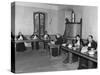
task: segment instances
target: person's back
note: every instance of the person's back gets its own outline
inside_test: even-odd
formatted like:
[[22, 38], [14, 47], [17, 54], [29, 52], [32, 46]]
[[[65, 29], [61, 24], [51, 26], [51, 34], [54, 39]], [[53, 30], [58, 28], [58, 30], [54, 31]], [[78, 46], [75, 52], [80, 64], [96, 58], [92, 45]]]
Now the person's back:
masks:
[[57, 42], [56, 40], [55, 44], [62, 44], [63, 42], [62, 36], [58, 36], [58, 38], [56, 35]]

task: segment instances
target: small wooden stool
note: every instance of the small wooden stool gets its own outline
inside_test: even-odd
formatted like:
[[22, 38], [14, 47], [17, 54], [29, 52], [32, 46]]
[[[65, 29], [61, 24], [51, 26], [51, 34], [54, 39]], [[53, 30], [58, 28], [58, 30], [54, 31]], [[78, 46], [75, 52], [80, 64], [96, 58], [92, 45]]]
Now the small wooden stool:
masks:
[[57, 57], [59, 55], [59, 51], [60, 45], [57, 45], [49, 43], [48, 46], [49, 44], [50, 50], [50, 54], [51, 58], [53, 55], [53, 51], [52, 50], [56, 48], [58, 49], [57, 52]]

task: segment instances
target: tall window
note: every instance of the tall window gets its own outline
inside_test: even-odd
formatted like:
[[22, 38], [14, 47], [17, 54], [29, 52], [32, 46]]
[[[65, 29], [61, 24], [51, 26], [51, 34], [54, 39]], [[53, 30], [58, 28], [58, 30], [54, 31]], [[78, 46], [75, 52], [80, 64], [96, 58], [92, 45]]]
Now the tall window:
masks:
[[34, 15], [34, 32], [37, 32], [40, 38], [41, 38], [42, 35], [43, 37], [45, 30], [45, 13], [39, 12], [35, 12]]

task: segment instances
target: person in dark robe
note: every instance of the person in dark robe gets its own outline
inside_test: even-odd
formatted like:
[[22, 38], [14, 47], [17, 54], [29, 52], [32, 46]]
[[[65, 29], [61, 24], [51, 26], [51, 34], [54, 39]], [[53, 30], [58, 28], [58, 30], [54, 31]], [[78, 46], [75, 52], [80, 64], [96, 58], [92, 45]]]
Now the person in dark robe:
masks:
[[61, 46], [63, 43], [63, 39], [61, 35], [59, 34], [58, 34], [54, 37], [56, 37], [55, 45], [59, 45], [59, 47], [60, 45], [59, 50], [58, 54], [59, 53], [58, 55], [62, 54], [61, 53]]
[[59, 34], [58, 34], [55, 36], [56, 38], [55, 44], [57, 45], [61, 45], [63, 43], [63, 39], [61, 35]]
[[81, 38], [80, 39], [80, 35], [76, 35], [75, 37], [76, 38], [72, 40], [72, 43], [73, 47], [80, 48], [81, 45], [85, 45], [84, 44]]
[[[81, 38], [80, 39], [80, 35], [76, 35], [74, 40], [72, 40], [72, 46], [74, 50], [76, 50], [80, 51], [81, 47], [81, 45], [83, 45], [84, 44]], [[78, 56], [74, 54], [72, 54], [72, 62], [77, 62], [78, 60]]]
[[50, 40], [50, 38], [49, 33], [48, 35], [46, 30], [45, 33], [43, 37], [44, 41], [44, 50], [47, 46], [47, 44]]
[[93, 40], [93, 36], [91, 35], [90, 34], [87, 40], [87, 43], [84, 45], [88, 46], [88, 50], [94, 49], [95, 51], [97, 48], [97, 42]]
[[[79, 66], [78, 69], [88, 69], [89, 67], [92, 68], [96, 68], [97, 67], [97, 63], [94, 63], [84, 58], [80, 58]], [[88, 42], [83, 45], [86, 46], [87, 46], [88, 51], [92, 50], [96, 50], [97, 48], [97, 42], [93, 40], [93, 36], [91, 35], [89, 35], [87, 41]]]
[[[31, 45], [32, 45], [32, 51], [34, 49], [34, 45], [36, 47], [37, 50], [39, 49], [39, 41], [31, 42]], [[30, 36], [30, 38], [35, 40], [35, 39], [39, 39], [39, 37], [36, 32], [35, 32]], [[36, 46], [35, 45], [36, 45]]]
[[[20, 42], [22, 43], [17, 43], [16, 46], [16, 51], [20, 52], [24, 52], [26, 49], [24, 42]], [[17, 37], [15, 38], [18, 40], [26, 40], [26, 39], [22, 33], [20, 32], [19, 32]]]
[[[81, 45], [83, 45], [84, 44], [81, 38], [80, 39], [80, 35], [76, 35], [74, 39], [72, 41], [72, 45], [71, 43], [73, 50], [75, 50], [80, 51]], [[72, 61], [71, 62], [73, 63], [78, 61], [78, 55], [74, 54], [72, 54]], [[69, 51], [67, 54], [67, 58], [63, 61], [63, 63], [67, 64], [65, 63], [69, 63]], [[69, 45], [69, 44], [68, 43], [68, 45]]]

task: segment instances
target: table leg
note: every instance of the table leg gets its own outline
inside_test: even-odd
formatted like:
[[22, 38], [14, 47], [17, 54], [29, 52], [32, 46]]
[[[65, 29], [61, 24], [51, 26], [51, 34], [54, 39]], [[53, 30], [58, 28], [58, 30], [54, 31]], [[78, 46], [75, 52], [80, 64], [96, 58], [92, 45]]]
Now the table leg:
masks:
[[59, 46], [58, 48], [58, 57], [59, 55]]
[[65, 57], [66, 57], [63, 62], [65, 64], [69, 63], [69, 52], [67, 52], [66, 54], [65, 52]]
[[71, 65], [72, 61], [72, 53], [69, 52], [69, 62]]
[[88, 69], [88, 60], [82, 57], [79, 57], [79, 64], [78, 69]]
[[93, 61], [88, 60], [88, 69], [97, 68], [97, 63], [91, 62]]
[[50, 48], [50, 56], [52, 56], [52, 48]]

